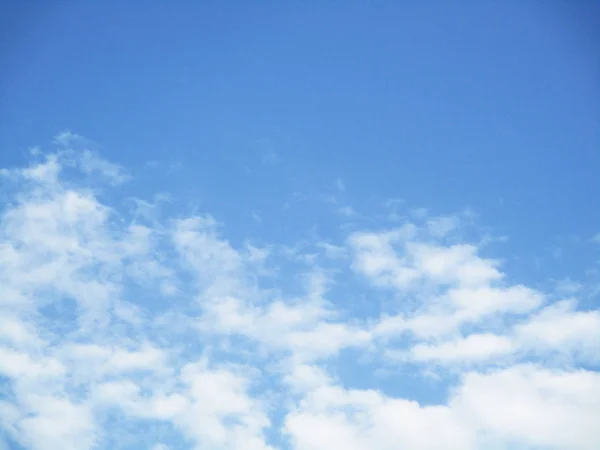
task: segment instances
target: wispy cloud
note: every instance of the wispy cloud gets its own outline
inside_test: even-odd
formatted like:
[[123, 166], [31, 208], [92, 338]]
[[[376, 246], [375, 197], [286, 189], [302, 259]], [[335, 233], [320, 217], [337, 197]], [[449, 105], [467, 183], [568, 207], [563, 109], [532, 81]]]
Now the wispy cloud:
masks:
[[358, 214], [355, 209], [349, 206], [344, 206], [346, 207], [342, 207], [337, 210], [338, 214], [348, 217], [350, 217], [354, 216]]

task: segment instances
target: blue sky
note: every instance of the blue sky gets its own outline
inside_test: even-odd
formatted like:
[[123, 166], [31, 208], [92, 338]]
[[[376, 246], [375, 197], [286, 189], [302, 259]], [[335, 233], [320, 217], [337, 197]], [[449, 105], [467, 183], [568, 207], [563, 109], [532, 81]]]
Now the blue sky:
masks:
[[[597, 2], [393, 2], [254, 3], [248, 2], [47, 2], [40, 5], [6, 0], [0, 4], [0, 155], [2, 208], [0, 242], [0, 373], [0, 448], [139, 448], [292, 449], [297, 450], [390, 448], [425, 449], [591, 449], [600, 438], [592, 424], [600, 415], [599, 215], [600, 9]], [[53, 424], [57, 412], [73, 419], [71, 427]], [[517, 407], [528, 411], [518, 420], [508, 418]]]

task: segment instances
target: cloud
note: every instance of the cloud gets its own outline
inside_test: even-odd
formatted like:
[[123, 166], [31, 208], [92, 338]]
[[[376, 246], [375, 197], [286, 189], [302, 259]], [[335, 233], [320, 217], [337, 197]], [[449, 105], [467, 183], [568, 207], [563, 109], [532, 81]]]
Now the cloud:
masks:
[[349, 206], [345, 206], [338, 209], [337, 211], [339, 215], [350, 217], [354, 216], [358, 214], [353, 208]]
[[556, 353], [572, 358], [576, 358], [587, 363], [600, 363], [600, 311], [596, 310], [588, 311], [578, 311], [574, 300], [565, 300], [548, 306], [537, 314], [515, 327], [516, 336], [522, 346], [543, 354]]
[[443, 217], [439, 217], [430, 219], [426, 222], [429, 230], [434, 237], [443, 237], [456, 229], [460, 226], [460, 221], [457, 216], [447, 216]]
[[[233, 232], [209, 212], [150, 213], [154, 201], [139, 199], [135, 210], [105, 199], [121, 195], [121, 183], [130, 178], [125, 169], [94, 154], [86, 139], [68, 131], [56, 136], [57, 151], [47, 154], [39, 152], [28, 167], [1, 170], [7, 198], [0, 212], [0, 430], [11, 442], [36, 450], [126, 448], [133, 444], [157, 450], [187, 448], [271, 450], [401, 449], [592, 449], [600, 439], [596, 426], [600, 421], [600, 311], [579, 305], [572, 288], [545, 293], [542, 282], [514, 282], [503, 258], [488, 256], [480, 244], [462, 239], [462, 215], [434, 217], [425, 211], [394, 225], [384, 222], [369, 230], [356, 227], [346, 236], [331, 234], [302, 241], [280, 243]], [[434, 373], [440, 398], [430, 400], [421, 388], [402, 394], [372, 375], [382, 369], [393, 371], [397, 387]], [[273, 218], [264, 214], [262, 228], [271, 228]], [[111, 196], [99, 196], [105, 189], [113, 189]]]
[[498, 442], [517, 443], [529, 448], [593, 449], [600, 440], [600, 434], [595, 424], [600, 418], [600, 374], [593, 372], [580, 370], [576, 371], [555, 371], [528, 365], [518, 366], [487, 374], [474, 372], [466, 374], [450, 403], [455, 410], [472, 423], [474, 428], [482, 430], [484, 439], [493, 445]]
[[427, 344], [418, 344], [410, 350], [410, 358], [415, 361], [424, 362], [437, 361], [441, 363], [453, 363], [465, 361], [472, 362], [476, 362], [482, 359], [487, 360], [487, 359], [502, 356], [513, 351], [513, 342], [508, 337], [485, 333], [483, 334], [472, 334], [464, 338], [449, 340], [437, 345]]
[[596, 424], [599, 418], [600, 393], [600, 377], [597, 373], [581, 371], [552, 371], [533, 366], [516, 366], [489, 373], [469, 372], [464, 374], [447, 405], [421, 406], [415, 401], [389, 398], [374, 390], [347, 390], [337, 385], [323, 385], [311, 391], [286, 418], [285, 429], [297, 449], [396, 449], [399, 443], [407, 450], [436, 448], [464, 450], [490, 448], [542, 448], [593, 449], [600, 437]]
[[338, 259], [346, 257], [346, 248], [342, 246], [336, 245], [326, 242], [318, 242], [316, 245], [324, 251], [325, 255], [329, 258], [334, 259]]
[[120, 166], [105, 160], [98, 156], [95, 150], [99, 148], [98, 144], [69, 130], [65, 130], [57, 135], [53, 141], [63, 148], [56, 154], [61, 161], [63, 165], [75, 165], [84, 173], [88, 175], [97, 175], [102, 177], [111, 184], [115, 185], [120, 184], [130, 179], [130, 175]]

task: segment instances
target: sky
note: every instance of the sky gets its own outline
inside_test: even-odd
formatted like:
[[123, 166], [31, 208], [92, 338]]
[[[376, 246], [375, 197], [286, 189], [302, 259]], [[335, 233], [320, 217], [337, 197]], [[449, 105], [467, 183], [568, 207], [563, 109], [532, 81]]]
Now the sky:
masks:
[[0, 450], [106, 449], [315, 450], [594, 450], [600, 441], [600, 151], [600, 4], [592, 1], [414, 2], [156, 2], [30, 2], [0, 1], [0, 357]]

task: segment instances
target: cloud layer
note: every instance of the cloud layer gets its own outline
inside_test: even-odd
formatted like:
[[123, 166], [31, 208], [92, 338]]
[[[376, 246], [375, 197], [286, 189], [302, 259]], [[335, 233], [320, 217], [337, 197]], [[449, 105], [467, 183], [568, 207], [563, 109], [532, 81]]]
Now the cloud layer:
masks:
[[[596, 449], [600, 440], [600, 310], [580, 308], [577, 297], [563, 298], [541, 287], [512, 283], [500, 260], [486, 256], [481, 243], [464, 237], [465, 215], [434, 217], [425, 212], [414, 218], [351, 229], [342, 239], [256, 246], [227, 240], [227, 228], [207, 212], [159, 217], [126, 209], [118, 199], [120, 186], [132, 178], [125, 169], [82, 147], [82, 138], [67, 131], [56, 138], [57, 152], [37, 155], [28, 167], [1, 169], [3, 204], [0, 233], [0, 381], [0, 447], [42, 450], [119, 448], [263, 450], [472, 449]], [[393, 387], [413, 383], [416, 376], [422, 387], [402, 396]], [[433, 385], [444, 394], [427, 401], [427, 386]], [[135, 203], [151, 207], [152, 193]], [[342, 180], [335, 181], [339, 191], [346, 190]]]

